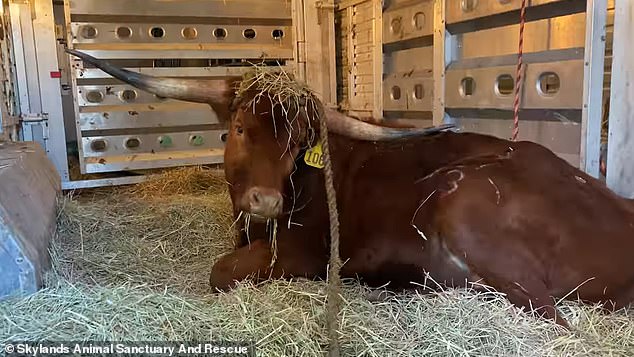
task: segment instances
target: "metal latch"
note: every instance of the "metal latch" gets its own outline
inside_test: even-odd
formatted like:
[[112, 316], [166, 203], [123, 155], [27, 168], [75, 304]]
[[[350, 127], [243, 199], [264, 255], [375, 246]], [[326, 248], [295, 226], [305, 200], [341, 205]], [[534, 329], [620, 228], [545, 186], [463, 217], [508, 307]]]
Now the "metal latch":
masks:
[[29, 121], [27, 122], [36, 121], [44, 121], [48, 120], [48, 113], [25, 113], [27, 114], [22, 114], [20, 117], [22, 121]]

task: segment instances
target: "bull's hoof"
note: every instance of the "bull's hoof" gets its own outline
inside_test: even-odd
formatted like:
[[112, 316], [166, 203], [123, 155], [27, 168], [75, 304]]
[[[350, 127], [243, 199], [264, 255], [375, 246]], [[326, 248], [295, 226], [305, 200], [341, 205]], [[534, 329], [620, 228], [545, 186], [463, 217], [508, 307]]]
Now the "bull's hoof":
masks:
[[231, 272], [224, 265], [221, 260], [213, 266], [209, 278], [209, 284], [212, 290], [218, 292], [226, 292], [232, 290], [237, 285], [237, 281], [233, 278]]
[[366, 295], [366, 299], [371, 302], [384, 302], [390, 299], [391, 295], [388, 291], [380, 289], [378, 289], [370, 292]]

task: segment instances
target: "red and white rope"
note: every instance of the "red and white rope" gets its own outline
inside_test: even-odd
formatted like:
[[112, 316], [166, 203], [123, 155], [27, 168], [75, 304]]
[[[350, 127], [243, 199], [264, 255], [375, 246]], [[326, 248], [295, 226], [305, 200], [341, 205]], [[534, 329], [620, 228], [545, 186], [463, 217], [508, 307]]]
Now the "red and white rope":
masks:
[[519, 118], [520, 96], [522, 81], [523, 50], [524, 25], [525, 23], [526, 0], [522, 0], [521, 7], [520, 18], [519, 37], [518, 60], [516, 76], [515, 87], [514, 114], [514, 125], [512, 137], [512, 141], [516, 141], [519, 133]]

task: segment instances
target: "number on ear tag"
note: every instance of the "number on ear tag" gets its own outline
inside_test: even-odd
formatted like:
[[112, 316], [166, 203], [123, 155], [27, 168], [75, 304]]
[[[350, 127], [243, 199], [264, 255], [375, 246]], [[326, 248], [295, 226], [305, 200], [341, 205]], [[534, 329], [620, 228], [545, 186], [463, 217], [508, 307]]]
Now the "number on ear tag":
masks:
[[304, 159], [305, 163], [310, 166], [321, 169], [324, 167], [323, 156], [323, 150], [321, 141], [314, 146], [306, 151]]

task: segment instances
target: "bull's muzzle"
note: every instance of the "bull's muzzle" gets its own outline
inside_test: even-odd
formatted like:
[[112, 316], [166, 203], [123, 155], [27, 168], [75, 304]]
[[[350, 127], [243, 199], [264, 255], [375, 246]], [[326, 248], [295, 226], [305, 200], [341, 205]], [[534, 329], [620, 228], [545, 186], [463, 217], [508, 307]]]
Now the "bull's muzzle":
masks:
[[257, 218], [258, 217], [266, 219], [271, 218], [277, 218], [282, 214], [283, 204], [283, 197], [279, 191], [273, 189], [258, 187], [251, 187], [246, 193], [248, 212]]

